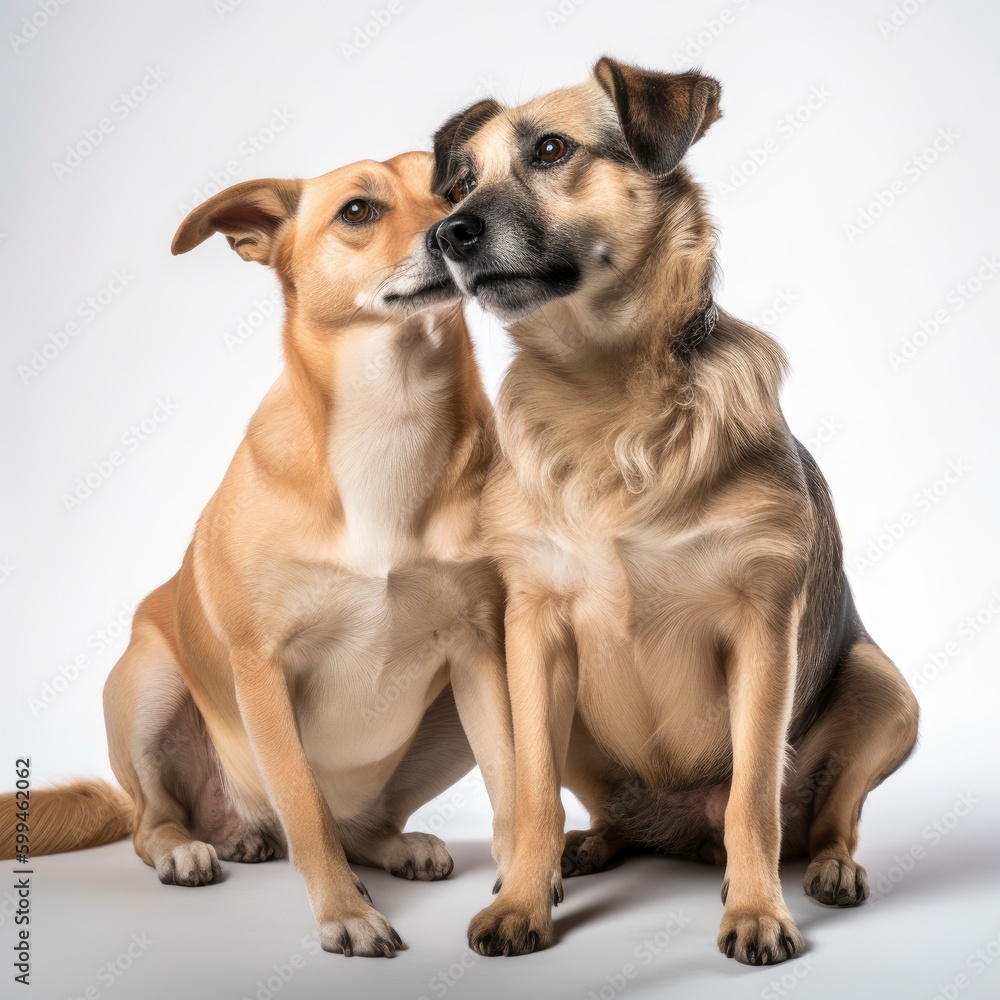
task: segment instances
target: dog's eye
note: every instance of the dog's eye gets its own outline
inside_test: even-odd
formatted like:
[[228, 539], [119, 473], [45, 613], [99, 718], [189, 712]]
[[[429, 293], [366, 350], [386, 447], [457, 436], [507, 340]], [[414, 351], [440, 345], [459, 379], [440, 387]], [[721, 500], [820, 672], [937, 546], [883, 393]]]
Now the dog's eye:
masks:
[[476, 185], [475, 179], [468, 177], [464, 177], [456, 183], [445, 195], [446, 199], [452, 204], [456, 204], [469, 195]]
[[344, 221], [353, 224], [363, 223], [372, 219], [375, 214], [374, 210], [368, 202], [361, 199], [352, 199], [340, 210], [340, 218]]
[[539, 162], [547, 164], [555, 163], [566, 155], [567, 149], [565, 142], [560, 138], [556, 136], [549, 136], [541, 140], [537, 145], [535, 150], [535, 154]]

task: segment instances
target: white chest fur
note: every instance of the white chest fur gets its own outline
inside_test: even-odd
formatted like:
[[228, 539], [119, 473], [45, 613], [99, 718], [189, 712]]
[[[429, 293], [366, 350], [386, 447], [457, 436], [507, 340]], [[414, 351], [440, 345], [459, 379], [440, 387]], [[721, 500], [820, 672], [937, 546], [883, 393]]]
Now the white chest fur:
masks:
[[386, 323], [362, 337], [353, 337], [338, 355], [334, 408], [328, 439], [328, 462], [343, 505], [346, 522], [345, 561], [359, 571], [383, 576], [391, 567], [409, 561], [415, 554], [414, 524], [448, 457], [449, 436], [441, 431], [441, 416], [448, 411], [449, 365], [436, 363], [436, 354], [449, 348], [428, 335]]

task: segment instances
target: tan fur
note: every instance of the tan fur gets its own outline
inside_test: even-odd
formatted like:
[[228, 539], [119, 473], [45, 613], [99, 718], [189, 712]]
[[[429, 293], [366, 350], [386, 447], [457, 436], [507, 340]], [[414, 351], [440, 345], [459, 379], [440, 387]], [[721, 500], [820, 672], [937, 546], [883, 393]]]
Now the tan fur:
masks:
[[[456, 211], [483, 220], [468, 256], [451, 256], [453, 275], [470, 292], [483, 273], [521, 273], [553, 246], [579, 268], [576, 287], [521, 308], [513, 298], [496, 297], [517, 350], [496, 404], [503, 459], [489, 480], [483, 511], [507, 587], [507, 655], [516, 751], [515, 850], [500, 895], [469, 926], [470, 944], [484, 954], [526, 953], [553, 941], [551, 905], [562, 897], [561, 876], [594, 870], [628, 844], [682, 853], [726, 864], [720, 948], [745, 963], [782, 961], [804, 947], [782, 897], [777, 868], [782, 845], [811, 855], [805, 888], [824, 901], [854, 904], [866, 895], [863, 870], [852, 859], [863, 796], [907, 756], [916, 738], [916, 703], [898, 672], [864, 633], [841, 581], [840, 539], [824, 482], [786, 429], [777, 398], [786, 359], [771, 337], [722, 313], [706, 338], [699, 331], [713, 320], [714, 238], [700, 190], [676, 161], [718, 116], [718, 84], [695, 74], [653, 74], [602, 59], [592, 80], [514, 108], [488, 107], [444, 127], [436, 140], [438, 189], [466, 192]], [[592, 828], [562, 838], [561, 781], [578, 794], [592, 813]], [[564, 164], [549, 168], [531, 163], [525, 152], [552, 133], [576, 145]], [[491, 233], [531, 231], [530, 252], [510, 238], [491, 244]], [[668, 133], [658, 149], [656, 127]]]
[[[511, 736], [502, 659], [502, 592], [480, 535], [479, 498], [495, 445], [491, 408], [482, 388], [456, 293], [424, 245], [423, 232], [446, 208], [429, 190], [430, 156], [413, 152], [383, 163], [362, 162], [309, 181], [254, 181], [235, 186], [194, 210], [175, 236], [174, 252], [185, 252], [220, 231], [242, 257], [275, 266], [285, 293], [284, 371], [254, 416], [221, 485], [203, 512], [178, 574], [146, 598], [136, 614], [131, 643], [106, 682], [105, 707], [112, 766], [135, 806], [135, 850], [167, 882], [194, 886], [220, 878], [220, 860], [257, 861], [288, 851], [306, 883], [323, 948], [348, 954], [391, 955], [403, 942], [372, 902], [347, 862], [376, 865], [407, 878], [434, 879], [450, 874], [452, 859], [436, 836], [400, 832], [409, 814], [465, 773], [479, 757], [497, 813], [497, 854], [502, 866], [510, 809]], [[357, 197], [378, 205], [378, 221], [350, 226], [340, 211]], [[448, 288], [412, 296], [442, 277]]]

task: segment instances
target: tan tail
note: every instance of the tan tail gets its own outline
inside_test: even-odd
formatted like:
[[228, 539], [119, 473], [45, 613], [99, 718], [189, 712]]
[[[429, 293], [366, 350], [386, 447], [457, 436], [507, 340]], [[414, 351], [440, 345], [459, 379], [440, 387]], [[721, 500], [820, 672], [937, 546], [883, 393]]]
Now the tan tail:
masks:
[[[77, 850], [100, 845], [120, 839], [133, 831], [135, 810], [131, 799], [124, 791], [105, 781], [86, 779], [65, 785], [30, 791], [29, 830], [30, 856]], [[12, 859], [16, 853], [15, 835], [18, 809], [14, 793], [0, 794], [0, 859]]]

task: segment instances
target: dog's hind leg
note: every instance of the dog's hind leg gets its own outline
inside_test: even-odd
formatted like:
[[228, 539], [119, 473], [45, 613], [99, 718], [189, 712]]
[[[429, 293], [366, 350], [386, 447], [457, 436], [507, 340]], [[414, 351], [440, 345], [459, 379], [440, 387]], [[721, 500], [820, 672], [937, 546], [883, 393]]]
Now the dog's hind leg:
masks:
[[438, 697], [426, 712], [413, 741], [367, 817], [352, 821], [337, 821], [347, 858], [353, 863], [382, 868], [398, 877], [423, 880], [438, 880], [448, 876], [455, 867], [443, 841], [431, 833], [401, 831], [411, 813], [448, 788], [471, 770], [475, 760], [459, 719], [450, 685]]
[[866, 871], [854, 860], [861, 809], [867, 794], [904, 762], [916, 743], [919, 708], [911, 690], [893, 662], [873, 643], [863, 639], [851, 648], [840, 671], [827, 709], [796, 748], [796, 764], [786, 781], [783, 798], [785, 857], [807, 852], [810, 860], [804, 879], [804, 891], [823, 903], [841, 906], [860, 905], [870, 895]]
[[586, 830], [572, 830], [567, 833], [561, 861], [561, 870], [564, 878], [594, 873], [601, 870], [610, 860], [630, 845], [628, 838], [609, 818], [607, 805], [613, 797], [615, 777], [613, 764], [597, 745], [578, 714], [573, 720], [563, 782], [579, 799], [590, 815], [590, 828]]
[[160, 880], [166, 884], [199, 885], [214, 882], [222, 876], [216, 850], [211, 845], [197, 840], [189, 830], [190, 802], [178, 797], [181, 789], [171, 788], [166, 769], [175, 767], [177, 762], [168, 760], [167, 743], [174, 749], [185, 734], [181, 730], [193, 703], [167, 647], [150, 624], [137, 621], [130, 646], [109, 676], [104, 694], [111, 763], [117, 777], [137, 805], [139, 814], [134, 836], [135, 851], [148, 864], [154, 867]]
[[173, 611], [171, 583], [149, 597], [136, 616], [128, 649], [112, 670], [104, 689], [104, 708], [111, 764], [119, 781], [135, 802], [138, 814], [134, 838], [136, 854], [155, 869], [161, 882], [176, 885], [202, 885], [219, 880], [223, 874], [213, 842], [219, 842], [224, 856], [236, 860], [263, 860], [281, 848], [270, 839], [247, 829], [229, 795], [215, 749], [178, 667], [174, 652], [166, 637], [172, 628]]

